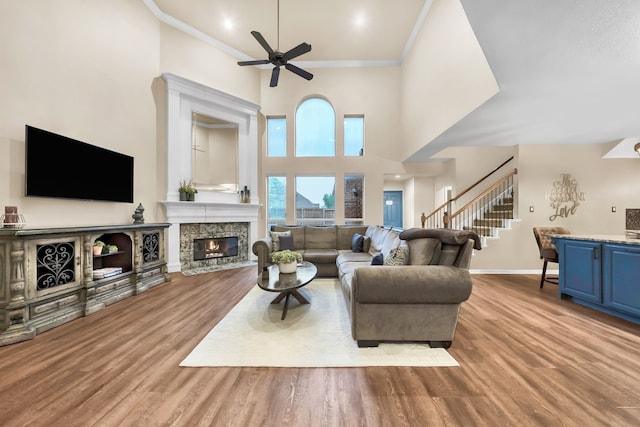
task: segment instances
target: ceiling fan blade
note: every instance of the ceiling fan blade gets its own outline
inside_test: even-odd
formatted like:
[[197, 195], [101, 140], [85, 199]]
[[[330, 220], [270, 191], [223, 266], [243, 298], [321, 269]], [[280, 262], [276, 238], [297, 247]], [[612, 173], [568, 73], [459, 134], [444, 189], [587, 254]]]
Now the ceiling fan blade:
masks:
[[279, 67], [274, 67], [272, 73], [270, 84], [270, 87], [274, 87], [277, 86], [279, 77], [280, 69]]
[[282, 55], [283, 60], [286, 61], [290, 60], [301, 55], [310, 51], [311, 51], [312, 46], [306, 43], [302, 43], [288, 51]]
[[269, 60], [253, 60], [249, 61], [242, 61], [238, 62], [238, 65], [242, 66], [253, 65], [259, 65], [268, 64], [269, 62]]
[[306, 80], [310, 80], [313, 78], [313, 74], [310, 73], [294, 65], [290, 64], [285, 64], [286, 69], [306, 79]]
[[251, 33], [254, 37], [259, 43], [269, 54], [273, 54], [274, 52], [273, 50], [261, 34], [257, 31], [251, 31]]

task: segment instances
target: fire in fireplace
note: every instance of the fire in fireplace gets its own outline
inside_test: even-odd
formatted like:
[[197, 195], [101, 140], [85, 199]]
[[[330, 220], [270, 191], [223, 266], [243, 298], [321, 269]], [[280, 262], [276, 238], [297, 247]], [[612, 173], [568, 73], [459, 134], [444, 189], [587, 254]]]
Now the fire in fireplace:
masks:
[[193, 244], [193, 251], [194, 261], [234, 256], [238, 256], [238, 239], [237, 235], [232, 237], [208, 238], [194, 239]]

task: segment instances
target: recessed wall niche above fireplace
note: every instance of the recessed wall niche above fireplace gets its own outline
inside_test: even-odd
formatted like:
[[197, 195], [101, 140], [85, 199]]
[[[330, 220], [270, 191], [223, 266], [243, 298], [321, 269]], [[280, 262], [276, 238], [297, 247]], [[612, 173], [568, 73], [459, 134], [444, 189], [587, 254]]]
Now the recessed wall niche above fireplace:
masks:
[[[192, 263], [248, 261], [255, 258], [248, 250], [258, 237], [258, 217], [260, 205], [258, 194], [258, 105], [203, 85], [169, 73], [165, 73], [161, 76], [166, 83], [167, 93], [167, 191], [165, 200], [161, 202], [165, 207], [169, 227], [167, 239], [168, 271], [175, 272], [196, 267]], [[241, 203], [239, 194], [233, 192], [199, 188], [195, 202], [179, 202], [178, 186], [180, 182], [193, 180], [193, 171], [192, 122], [194, 113], [222, 120], [237, 129], [237, 186], [241, 188], [247, 187], [251, 193], [250, 203]], [[190, 224], [205, 226], [229, 223], [244, 223], [247, 229], [245, 238], [238, 234], [238, 255], [207, 260], [193, 261], [193, 237], [186, 243], [180, 226]], [[187, 256], [184, 250], [185, 244], [190, 247]], [[216, 233], [201, 237], [221, 236]], [[218, 161], [229, 160], [223, 158]]]

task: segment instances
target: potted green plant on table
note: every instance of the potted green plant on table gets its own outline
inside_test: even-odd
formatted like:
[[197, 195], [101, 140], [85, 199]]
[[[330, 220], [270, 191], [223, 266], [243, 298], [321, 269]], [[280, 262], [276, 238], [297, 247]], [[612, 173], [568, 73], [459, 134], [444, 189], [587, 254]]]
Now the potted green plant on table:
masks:
[[273, 263], [278, 265], [280, 273], [295, 273], [298, 263], [302, 262], [303, 259], [301, 253], [296, 251], [292, 251], [287, 249], [288, 250], [284, 250], [273, 252], [271, 258]]
[[180, 184], [179, 189], [180, 201], [195, 201], [195, 194], [198, 192], [191, 181], [187, 182], [183, 180]]

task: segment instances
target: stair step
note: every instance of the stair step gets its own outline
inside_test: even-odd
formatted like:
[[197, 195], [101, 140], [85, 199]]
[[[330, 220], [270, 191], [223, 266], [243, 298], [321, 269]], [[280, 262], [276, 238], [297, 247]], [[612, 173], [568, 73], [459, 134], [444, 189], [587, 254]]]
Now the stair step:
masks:
[[502, 218], [498, 218], [492, 219], [485, 218], [483, 219], [475, 219], [473, 223], [474, 226], [495, 227], [499, 228], [503, 228], [504, 226], [504, 222]]
[[513, 209], [513, 204], [511, 203], [500, 203], [502, 204], [497, 204], [492, 207], [492, 210], [495, 211], [512, 211]]
[[484, 219], [513, 219], [513, 211], [489, 211], [491, 212], [487, 212], [483, 215]]
[[462, 229], [473, 231], [480, 236], [493, 236], [493, 227], [475, 226], [466, 226]]

